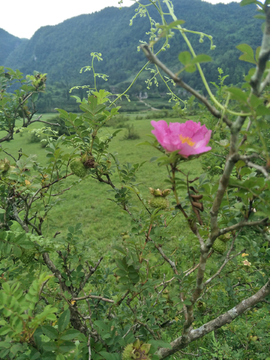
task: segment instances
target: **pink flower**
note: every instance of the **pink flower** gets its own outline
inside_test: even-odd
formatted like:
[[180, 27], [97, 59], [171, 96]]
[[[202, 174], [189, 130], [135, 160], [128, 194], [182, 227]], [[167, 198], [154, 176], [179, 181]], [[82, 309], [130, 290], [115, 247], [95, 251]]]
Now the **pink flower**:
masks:
[[179, 154], [186, 158], [191, 155], [200, 154], [211, 150], [211, 147], [207, 146], [211, 136], [211, 130], [208, 130], [205, 125], [201, 126], [200, 122], [197, 123], [191, 120], [189, 120], [184, 123], [170, 123], [169, 125], [163, 120], [158, 121], [151, 121], [151, 125], [156, 129], [151, 131], [156, 137], [158, 141], [166, 151], [173, 152], [179, 149]]

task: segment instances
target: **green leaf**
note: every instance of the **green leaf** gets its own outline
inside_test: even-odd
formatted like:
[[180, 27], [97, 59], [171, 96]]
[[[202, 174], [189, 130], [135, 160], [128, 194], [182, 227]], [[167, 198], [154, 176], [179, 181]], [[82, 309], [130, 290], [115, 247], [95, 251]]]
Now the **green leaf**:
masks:
[[203, 54], [199, 54], [201, 55], [198, 55], [190, 61], [190, 64], [202, 63], [203, 62], [208, 62], [212, 61], [212, 59], [209, 55]]
[[115, 272], [116, 275], [120, 277], [123, 277], [127, 275], [126, 271], [119, 269], [118, 268]]
[[178, 55], [178, 57], [179, 61], [184, 65], [186, 65], [190, 63], [192, 57], [191, 56], [190, 52], [186, 51], [183, 52]]
[[106, 351], [101, 351], [100, 353], [102, 356], [103, 357], [107, 360], [120, 360], [121, 358], [121, 354], [112, 353], [104, 352]]
[[56, 343], [54, 342], [45, 342], [47, 343], [43, 343], [43, 346], [44, 350], [49, 352], [56, 351], [57, 349]]
[[68, 341], [66, 341], [59, 346], [59, 350], [62, 352], [69, 352], [75, 348], [76, 347], [75, 343]]
[[16, 355], [18, 351], [22, 351], [23, 349], [21, 344], [15, 344], [10, 348], [10, 352], [15, 356]]
[[[270, 109], [266, 107], [263, 105], [259, 105], [256, 110], [256, 114], [257, 116], [261, 116], [270, 115]], [[268, 128], [269, 126], [269, 125], [266, 121], [265, 123]]]
[[110, 328], [108, 326], [104, 321], [100, 320], [96, 320], [95, 322], [94, 320], [94, 324], [100, 328], [100, 329], [105, 331], [106, 332], [110, 332]]
[[179, 25], [182, 25], [186, 22], [183, 20], [178, 20], [174, 21], [168, 25], [159, 25], [156, 27], [163, 29], [170, 29], [175, 27]]
[[252, 48], [247, 44], [241, 44], [235, 47], [244, 53], [238, 58], [241, 60], [251, 63], [256, 64], [256, 62], [254, 58], [254, 53]]
[[228, 93], [229, 92], [233, 95], [232, 98], [241, 102], [247, 103], [248, 93], [243, 92], [242, 90], [238, 88], [233, 88], [233, 87], [231, 88], [227, 88]]
[[56, 360], [65, 360], [65, 359], [64, 355], [60, 354], [58, 354], [56, 358]]
[[53, 340], [58, 338], [58, 334], [59, 335], [57, 330], [51, 326], [47, 325], [45, 325], [41, 327], [43, 333], [51, 339], [53, 339]]
[[70, 310], [68, 309], [64, 311], [60, 316], [58, 322], [58, 329], [61, 334], [64, 330], [65, 330], [69, 323], [70, 319]]
[[57, 110], [61, 116], [62, 118], [63, 116], [63, 118], [68, 120], [69, 119], [69, 115], [65, 110], [59, 109], [57, 107], [56, 111]]
[[126, 251], [122, 248], [118, 246], [114, 245], [116, 246], [112, 246], [112, 248], [116, 250], [125, 255], [126, 255]]
[[70, 329], [66, 331], [60, 336], [61, 341], [62, 340], [72, 340], [77, 337], [80, 336], [81, 333], [77, 330], [73, 329]]
[[189, 64], [185, 66], [185, 71], [189, 73], [192, 73], [196, 71], [196, 66], [191, 64]]
[[0, 353], [0, 358], [2, 359], [6, 358], [6, 354], [7, 356], [9, 352], [9, 349], [4, 350], [6, 349], [2, 350]]
[[7, 325], [0, 328], [0, 335], [2, 336], [8, 334], [11, 330], [11, 328]]
[[168, 34], [170, 30], [170, 29], [175, 28], [179, 25], [182, 25], [186, 22], [183, 20], [177, 20], [175, 21], [174, 21], [168, 25], [158, 25], [157, 27], [163, 30], [162, 34], [160, 35], [163, 37], [167, 35], [165, 34]]

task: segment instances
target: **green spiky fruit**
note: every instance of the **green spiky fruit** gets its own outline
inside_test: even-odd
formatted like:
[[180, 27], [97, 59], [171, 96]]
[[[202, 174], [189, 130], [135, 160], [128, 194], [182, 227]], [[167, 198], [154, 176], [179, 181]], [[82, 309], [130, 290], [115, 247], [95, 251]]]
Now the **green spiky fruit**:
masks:
[[167, 199], [163, 197], [159, 196], [160, 197], [154, 197], [151, 199], [150, 199], [149, 203], [152, 208], [160, 208], [165, 209], [167, 208], [169, 204]]
[[141, 341], [137, 339], [133, 344], [128, 344], [125, 348], [122, 354], [122, 359], [125, 360], [150, 360], [151, 358], [148, 354], [150, 350], [151, 345], [149, 344], [144, 343], [140, 342]]
[[70, 167], [71, 171], [77, 176], [81, 178], [82, 178], [87, 174], [87, 170], [83, 164], [80, 158], [76, 158], [71, 162]]
[[22, 262], [23, 263], [27, 265], [28, 264], [34, 259], [36, 250], [34, 249], [22, 249], [22, 256], [21, 254], [20, 259]]
[[158, 208], [165, 209], [168, 207], [169, 203], [167, 199], [166, 198], [170, 193], [171, 190], [170, 189], [166, 189], [163, 191], [159, 189], [154, 189], [150, 187], [150, 189], [149, 187], [150, 192], [153, 196], [154, 197], [149, 200], [149, 205], [153, 208]]
[[214, 250], [219, 253], [222, 254], [226, 251], [226, 243], [225, 243], [221, 240], [218, 238], [217, 238], [214, 243], [212, 247], [213, 249]]

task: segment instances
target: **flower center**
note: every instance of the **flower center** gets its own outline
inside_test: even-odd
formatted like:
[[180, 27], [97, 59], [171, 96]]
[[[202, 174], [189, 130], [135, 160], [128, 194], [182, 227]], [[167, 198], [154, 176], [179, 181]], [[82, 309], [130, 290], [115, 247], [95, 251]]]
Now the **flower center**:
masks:
[[191, 138], [187, 137], [185, 137], [180, 134], [179, 136], [181, 141], [183, 144], [186, 143], [190, 146], [194, 146], [195, 142], [191, 141]]

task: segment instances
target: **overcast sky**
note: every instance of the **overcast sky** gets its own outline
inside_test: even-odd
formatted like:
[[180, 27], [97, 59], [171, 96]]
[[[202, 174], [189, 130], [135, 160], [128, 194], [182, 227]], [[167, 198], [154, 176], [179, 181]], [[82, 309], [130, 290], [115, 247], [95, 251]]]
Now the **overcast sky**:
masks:
[[[44, 1], [36, 0], [1, 0], [0, 15], [0, 27], [15, 36], [22, 38], [30, 38], [40, 27], [48, 25], [56, 25], [69, 18], [83, 14], [88, 14], [102, 9], [109, 6], [118, 6], [118, 0], [48, 0]], [[229, 3], [233, 0], [204, 0], [213, 4], [220, 3]], [[124, 0], [122, 7], [134, 4], [134, 0]], [[235, 0], [233, 1], [240, 2], [240, 0]]]

